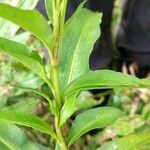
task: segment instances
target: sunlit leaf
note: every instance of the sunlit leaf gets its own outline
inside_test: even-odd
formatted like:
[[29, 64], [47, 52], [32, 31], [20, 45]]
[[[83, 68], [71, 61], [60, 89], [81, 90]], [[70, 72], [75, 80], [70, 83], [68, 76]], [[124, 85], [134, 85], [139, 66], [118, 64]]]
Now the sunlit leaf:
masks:
[[[14, 24], [15, 23], [8, 22], [8, 21], [1, 18], [0, 19], [0, 36], [7, 38], [9, 38], [9, 39], [13, 37], [11, 36], [14, 36], [20, 27]], [[19, 0], [13, 1], [15, 0], [11, 1], [5, 0], [0, 0], [0, 3], [4, 3], [6, 4], [13, 5], [22, 9], [28, 9], [33, 10], [31, 9], [35, 8], [36, 4], [37, 4], [38, 0]], [[16, 41], [16, 38], [17, 38], [17, 42], [18, 40], [20, 41], [20, 39], [19, 39], [16, 37], [14, 37]]]
[[[0, 3], [0, 17], [4, 18], [18, 25], [24, 29], [31, 32], [33, 34], [43, 42], [47, 47], [51, 47], [51, 42], [52, 32], [46, 20], [38, 11], [32, 10], [25, 10], [11, 6], [6, 4]], [[39, 24], [40, 22], [40, 26]]]

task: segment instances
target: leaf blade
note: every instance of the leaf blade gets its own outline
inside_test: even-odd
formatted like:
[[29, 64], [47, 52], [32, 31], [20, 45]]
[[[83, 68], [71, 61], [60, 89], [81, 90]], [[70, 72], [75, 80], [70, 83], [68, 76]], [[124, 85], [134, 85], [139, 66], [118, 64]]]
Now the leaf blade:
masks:
[[10, 40], [5, 39], [0, 37], [0, 52], [4, 52], [14, 57], [25, 66], [32, 70], [35, 73], [41, 77], [44, 81], [50, 85], [51, 84], [47, 76], [46, 75], [43, 62], [39, 55], [36, 52], [32, 51], [24, 45]]
[[[9, 125], [5, 123], [0, 123], [0, 140], [8, 149], [15, 150], [19, 150], [22, 144], [25, 142], [26, 139], [27, 138], [23, 136], [21, 130], [14, 125]], [[18, 135], [20, 136], [18, 140], [17, 136], [14, 136], [14, 132], [16, 132], [16, 135], [20, 134]], [[14, 137], [16, 138], [13, 138]]]
[[130, 75], [127, 75], [122, 73], [103, 69], [105, 70], [93, 71], [88, 73], [82, 76], [81, 76], [68, 85], [66, 89], [65, 94], [64, 94], [66, 98], [74, 93], [77, 93], [83, 90], [96, 89], [110, 89], [120, 87], [136, 87], [141, 86], [141, 82], [140, 79], [137, 78]]
[[105, 144], [101, 147], [96, 150], [129, 150], [138, 149], [138, 150], [142, 149], [142, 147], [146, 144], [150, 144], [150, 133], [148, 132], [149, 133], [145, 132], [147, 133], [142, 133], [132, 134], [128, 136], [114, 140], [109, 142]]
[[81, 136], [87, 132], [93, 129], [100, 128], [110, 125], [118, 119], [121, 115], [121, 111], [119, 109], [110, 107], [101, 107], [97, 108], [91, 109], [82, 113], [77, 116], [69, 132], [69, 134], [67, 138], [68, 144], [70, 146], [76, 140]]
[[4, 111], [5, 109], [5, 111], [8, 110], [15, 110], [25, 112], [32, 112], [36, 107], [37, 109], [38, 103], [39, 105], [39, 100], [36, 100], [31, 98], [26, 100], [20, 101], [14, 104], [3, 108], [2, 110]]
[[[47, 22], [43, 16], [38, 12], [34, 10], [25, 10], [14, 7], [6, 4], [0, 3], [0, 17], [4, 18], [20, 26], [24, 29], [27, 30], [33, 34], [43, 42], [46, 46], [50, 48], [51, 46], [51, 38], [52, 32]], [[40, 22], [40, 25], [37, 23]]]
[[61, 127], [72, 114], [73, 114], [75, 110], [75, 106], [74, 103], [75, 105], [76, 93], [75, 95], [71, 95], [65, 102], [60, 112], [60, 121], [59, 126]]
[[[18, 127], [14, 125], [10, 125], [6, 123], [0, 123], [0, 142], [3, 142], [1, 143], [0, 144], [0, 149], [5, 150], [20, 150], [20, 149], [24, 150], [28, 149], [33, 150], [40, 150], [40, 148], [36, 145], [38, 144], [34, 143], [28, 139], [28, 138], [22, 130]], [[6, 146], [5, 148], [1, 146]], [[44, 146], [43, 149], [45, 148]]]
[[5, 111], [0, 111], [0, 120], [1, 122], [5, 122], [12, 123], [25, 126], [33, 128], [43, 133], [45, 133], [50, 134], [53, 138], [57, 139], [57, 137], [55, 133], [50, 129], [48, 125], [39, 118], [30, 114], [24, 112], [9, 110]]
[[52, 4], [52, 0], [45, 0], [45, 4], [47, 13], [48, 16], [50, 21], [53, 22], [53, 16], [52, 18], [53, 14]]
[[58, 116], [59, 114], [58, 108], [55, 106], [53, 102], [47, 94], [42, 91], [41, 91], [37, 89], [25, 87], [21, 85], [16, 85], [12, 87], [17, 88], [29, 91], [33, 92], [41, 96], [47, 100], [50, 106], [51, 111], [52, 111], [55, 116]]
[[[5, 37], [9, 39], [13, 37], [11, 36], [14, 36], [18, 30], [19, 28], [18, 26], [10, 22], [8, 22], [8, 21], [1, 18], [0, 19], [0, 28], [1, 28], [0, 32], [0, 36]], [[13, 2], [11, 2], [4, 0], [5, 1], [1, 0], [0, 1], [0, 2], [4, 3], [11, 4], [13, 3], [15, 6], [23, 9], [30, 9], [30, 10], [34, 9], [38, 1], [38, 0], [23, 1], [21, 0], [15, 1], [15, 5]], [[7, 31], [7, 35], [6, 33]]]
[[[80, 9], [78, 10], [80, 10], [78, 14], [72, 17], [74, 18], [67, 22], [64, 32], [63, 42], [61, 54], [60, 74], [61, 78], [62, 89], [73, 80], [81, 75], [85, 74], [84, 73], [89, 71], [89, 67], [88, 63], [89, 59], [89, 56], [92, 50], [94, 44], [100, 34], [100, 30], [99, 25], [101, 21], [101, 14], [92, 12], [84, 8]], [[80, 69], [78, 68], [82, 68], [82, 70]]]

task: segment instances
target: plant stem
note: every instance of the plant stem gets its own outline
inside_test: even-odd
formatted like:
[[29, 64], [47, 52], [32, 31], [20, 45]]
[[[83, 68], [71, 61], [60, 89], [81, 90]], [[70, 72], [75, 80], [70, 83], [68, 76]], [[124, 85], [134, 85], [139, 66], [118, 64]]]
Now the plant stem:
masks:
[[58, 120], [60, 119], [56, 118], [55, 119], [55, 124], [56, 132], [60, 140], [59, 142], [58, 140], [59, 145], [61, 149], [62, 150], [68, 150], [68, 149], [65, 142], [63, 137], [62, 132], [58, 125]]
[[60, 110], [62, 106], [61, 92], [60, 88], [59, 77], [59, 73], [58, 68], [59, 67], [55, 66], [53, 68], [53, 77], [54, 91], [55, 91], [54, 94], [56, 95], [54, 95], [56, 102], [57, 105], [59, 109]]
[[[53, 42], [52, 49], [53, 57], [51, 61], [51, 65], [52, 69], [51, 70], [53, 83], [54, 89], [54, 97], [56, 101], [57, 106], [59, 110], [60, 111], [62, 107], [63, 103], [61, 92], [60, 80], [59, 75], [59, 66], [60, 52], [61, 48], [62, 38], [64, 27], [65, 14], [66, 10], [67, 0], [53, 0]], [[59, 116], [55, 118], [55, 127], [57, 135], [59, 139], [60, 140], [56, 142], [58, 142], [61, 149], [62, 150], [68, 150], [67, 146], [64, 139], [62, 132], [61, 127], [59, 127], [60, 116], [59, 118]]]

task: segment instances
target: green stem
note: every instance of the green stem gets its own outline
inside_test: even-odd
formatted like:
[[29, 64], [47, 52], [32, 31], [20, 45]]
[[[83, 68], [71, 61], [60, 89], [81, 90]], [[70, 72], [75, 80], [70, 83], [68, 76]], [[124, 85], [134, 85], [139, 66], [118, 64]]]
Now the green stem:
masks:
[[57, 105], [59, 109], [60, 110], [62, 106], [61, 91], [59, 80], [59, 73], [58, 68], [59, 67], [55, 66], [53, 68], [53, 80], [54, 88], [55, 92], [53, 93], [56, 95], [54, 95], [56, 102]]
[[62, 150], [70, 150], [68, 149], [63, 137], [62, 132], [58, 125], [58, 120], [60, 119], [56, 118], [55, 119], [55, 125], [57, 136], [59, 137], [59, 141], [58, 142], [61, 149]]
[[[54, 95], [58, 109], [61, 110], [63, 103], [61, 94], [61, 90], [59, 74], [59, 62], [60, 56], [59, 56], [61, 48], [62, 37], [64, 28], [65, 14], [66, 10], [67, 0], [53, 0], [53, 40], [52, 49], [53, 57], [51, 60], [51, 67], [52, 78], [54, 89]], [[61, 149], [62, 150], [68, 150], [67, 146], [64, 139], [62, 132], [61, 127], [59, 127], [59, 123], [60, 119], [61, 118], [57, 117], [55, 119], [55, 127], [57, 135], [59, 139], [57, 142], [58, 142]]]

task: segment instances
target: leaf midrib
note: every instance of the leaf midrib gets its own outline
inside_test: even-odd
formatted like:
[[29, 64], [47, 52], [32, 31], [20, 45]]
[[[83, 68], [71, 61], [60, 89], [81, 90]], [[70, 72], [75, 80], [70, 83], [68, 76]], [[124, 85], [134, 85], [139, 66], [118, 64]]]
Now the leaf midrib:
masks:
[[6, 146], [12, 150], [16, 150], [14, 149], [13, 149], [11, 145], [7, 142], [4, 140], [2, 140], [4, 139], [0, 137], [0, 141], [4, 144], [6, 145], [4, 146]]
[[[78, 132], [77, 136], [74, 136], [75, 137], [75, 138], [72, 139], [69, 143], [68, 145], [69, 145], [73, 144], [71, 143], [75, 141], [73, 139], [74, 139], [77, 137], [79, 137], [81, 134], [82, 133], [84, 134], [86, 132], [84, 131], [88, 129], [92, 126], [90, 125], [97, 123], [97, 122], [96, 118], [95, 121], [92, 123], [91, 123], [83, 129], [83, 131], [84, 132]], [[101, 122], [102, 124], [104, 123], [102, 122]], [[99, 128], [101, 128], [100, 126]], [[111, 114], [111, 116], [112, 116], [112, 115]]]
[[74, 52], [72, 61], [69, 75], [67, 83], [67, 85], [71, 82], [72, 76], [74, 70], [75, 64], [76, 61], [75, 61], [77, 57], [76, 57], [79, 45], [83, 34], [85, 29], [85, 27], [89, 25], [89, 19], [93, 18], [92, 17], [92, 16], [91, 14], [90, 18], [88, 18], [86, 22], [88, 22], [84, 24], [83, 29], [80, 35], [80, 37], [78, 41], [77, 45]]

